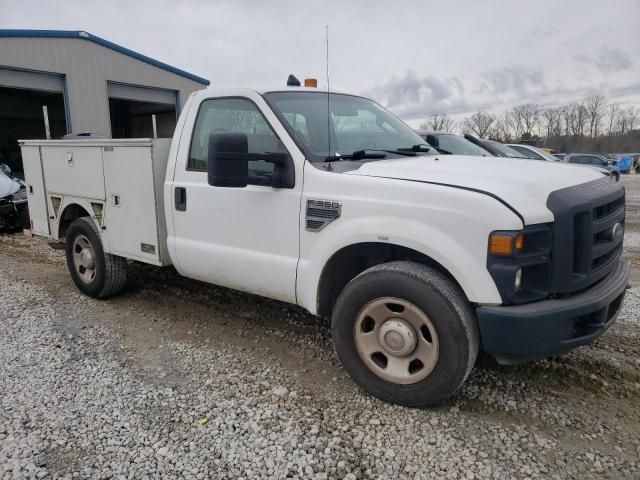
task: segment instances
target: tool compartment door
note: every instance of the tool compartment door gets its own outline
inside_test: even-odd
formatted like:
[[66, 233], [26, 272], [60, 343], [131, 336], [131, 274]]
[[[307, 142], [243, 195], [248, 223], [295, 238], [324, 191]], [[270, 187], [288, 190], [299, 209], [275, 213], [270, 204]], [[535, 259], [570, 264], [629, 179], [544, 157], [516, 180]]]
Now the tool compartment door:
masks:
[[43, 169], [47, 184], [47, 192], [51, 194], [59, 194], [94, 199], [105, 200], [105, 192], [102, 162], [102, 150], [100, 146], [81, 146], [70, 144], [68, 145], [49, 145], [41, 147]]
[[50, 236], [50, 229], [44, 180], [40, 155], [40, 147], [22, 145], [22, 153], [23, 165], [27, 189], [27, 197], [31, 228], [32, 233], [37, 235]]
[[158, 216], [164, 213], [156, 211], [155, 190], [151, 145], [147, 146], [116, 146], [104, 148], [103, 153], [104, 176], [106, 191], [106, 200], [104, 221], [105, 233], [109, 239], [110, 253], [154, 264], [160, 264], [160, 241], [158, 235]]

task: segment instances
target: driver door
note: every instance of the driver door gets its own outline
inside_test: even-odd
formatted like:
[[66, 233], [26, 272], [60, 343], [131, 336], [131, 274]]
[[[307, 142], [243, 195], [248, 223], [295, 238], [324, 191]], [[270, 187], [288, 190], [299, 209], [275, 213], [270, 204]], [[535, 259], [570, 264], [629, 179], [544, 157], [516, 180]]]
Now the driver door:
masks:
[[[186, 131], [182, 134], [172, 188], [172, 220], [173, 232], [169, 233], [168, 244], [178, 270], [183, 275], [207, 282], [293, 303], [296, 302], [295, 288], [296, 270], [299, 254], [299, 221], [302, 181], [301, 153], [286, 147], [281, 138], [293, 147], [292, 141], [262, 98], [257, 93], [255, 98], [240, 96], [208, 97], [190, 108], [186, 124], [195, 126], [189, 139]], [[241, 132], [248, 136], [249, 153], [259, 154], [267, 152], [290, 152], [296, 172], [295, 187], [278, 189], [269, 186], [274, 164], [260, 160], [249, 162], [249, 174], [257, 179], [243, 188], [209, 186], [207, 178], [208, 146], [209, 135], [215, 132]]]

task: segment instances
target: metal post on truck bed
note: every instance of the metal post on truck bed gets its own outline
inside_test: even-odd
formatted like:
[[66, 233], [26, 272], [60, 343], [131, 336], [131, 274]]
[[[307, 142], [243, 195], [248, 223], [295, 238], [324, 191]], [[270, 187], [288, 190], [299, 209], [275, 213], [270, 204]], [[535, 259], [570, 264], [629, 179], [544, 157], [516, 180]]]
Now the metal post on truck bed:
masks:
[[50, 129], [48, 113], [48, 109], [46, 105], [42, 106], [44, 121], [45, 127], [45, 131], [46, 139], [49, 140], [51, 139]]

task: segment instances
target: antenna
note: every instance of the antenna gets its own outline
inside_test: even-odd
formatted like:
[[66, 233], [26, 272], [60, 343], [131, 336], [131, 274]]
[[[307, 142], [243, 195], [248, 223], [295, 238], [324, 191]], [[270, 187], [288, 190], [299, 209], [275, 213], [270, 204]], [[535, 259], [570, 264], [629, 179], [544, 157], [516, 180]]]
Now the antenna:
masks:
[[331, 123], [330, 98], [330, 87], [329, 64], [329, 29], [328, 25], [325, 25], [326, 49], [326, 73], [327, 95], [327, 124], [328, 146], [328, 156], [331, 156], [331, 136], [330, 127]]

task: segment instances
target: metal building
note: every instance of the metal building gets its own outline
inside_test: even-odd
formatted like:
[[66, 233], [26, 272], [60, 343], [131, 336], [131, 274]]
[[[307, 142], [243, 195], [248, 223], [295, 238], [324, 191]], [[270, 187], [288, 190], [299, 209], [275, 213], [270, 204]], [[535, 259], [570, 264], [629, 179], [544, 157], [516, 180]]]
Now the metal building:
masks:
[[21, 169], [17, 139], [46, 138], [43, 106], [46, 106], [51, 138], [60, 138], [68, 133], [88, 132], [115, 138], [149, 137], [153, 135], [152, 115], [155, 115], [157, 136], [167, 137], [172, 135], [180, 110], [190, 93], [210, 85], [208, 80], [163, 63], [83, 31], [25, 30], [0, 30], [0, 163], [6, 163], [19, 173]]

